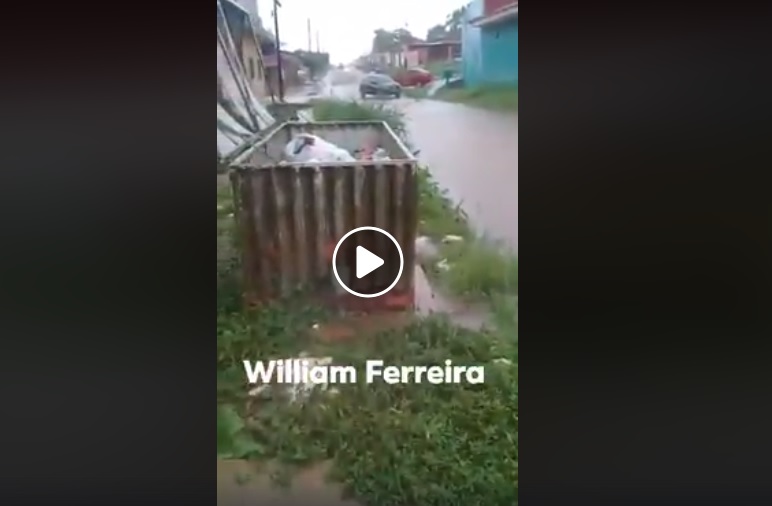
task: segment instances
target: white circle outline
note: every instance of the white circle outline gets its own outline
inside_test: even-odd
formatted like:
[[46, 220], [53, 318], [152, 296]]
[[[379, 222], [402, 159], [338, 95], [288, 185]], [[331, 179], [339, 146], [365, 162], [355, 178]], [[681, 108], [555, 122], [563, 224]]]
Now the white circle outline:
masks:
[[[402, 275], [404, 267], [404, 258], [403, 253], [396, 239], [388, 232], [380, 228], [369, 226], [363, 226], [351, 230], [344, 235], [338, 242], [333, 252], [332, 263], [333, 274], [338, 282], [346, 291], [355, 296], [363, 298], [374, 298], [385, 294], [395, 287]], [[364, 294], [356, 292], [351, 289], [342, 282], [337, 271], [337, 255], [340, 245], [350, 236], [354, 233], [367, 230], [379, 232], [388, 237], [395, 245], [399, 254], [400, 260], [400, 265], [398, 274], [389, 287], [375, 294]]]

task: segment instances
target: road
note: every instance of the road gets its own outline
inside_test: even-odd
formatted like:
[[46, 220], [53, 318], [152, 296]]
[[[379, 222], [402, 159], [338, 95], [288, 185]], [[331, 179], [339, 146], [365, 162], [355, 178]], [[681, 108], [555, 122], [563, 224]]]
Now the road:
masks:
[[[492, 239], [500, 241], [517, 252], [518, 244], [518, 115], [489, 111], [441, 101], [402, 98], [387, 101], [405, 114], [411, 140], [420, 151], [419, 161], [428, 167], [440, 185], [448, 190], [449, 195], [466, 212], [475, 228]], [[358, 99], [358, 81], [360, 76], [348, 71], [333, 71], [325, 78], [319, 94], [344, 99]]]
[[447, 189], [450, 196], [466, 212], [475, 228], [492, 238], [501, 241], [517, 252], [518, 242], [518, 124], [516, 115], [500, 114], [452, 103], [430, 100], [411, 101], [401, 106], [409, 122], [410, 138], [420, 150], [419, 158], [422, 163], [427, 165], [440, 186]]

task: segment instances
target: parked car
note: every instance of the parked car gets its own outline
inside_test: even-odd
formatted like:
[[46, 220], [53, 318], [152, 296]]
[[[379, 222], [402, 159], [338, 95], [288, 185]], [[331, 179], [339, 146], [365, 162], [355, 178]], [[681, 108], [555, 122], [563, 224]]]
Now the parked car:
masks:
[[412, 87], [416, 86], [421, 87], [430, 84], [433, 79], [432, 73], [420, 68], [412, 68], [414, 69], [409, 69], [398, 71], [394, 77], [394, 78], [402, 87]]
[[365, 99], [367, 95], [380, 95], [393, 96], [396, 98], [400, 98], [402, 90], [400, 84], [395, 81], [390, 77], [386, 75], [373, 73], [365, 76], [361, 81], [359, 85], [360, 96]]

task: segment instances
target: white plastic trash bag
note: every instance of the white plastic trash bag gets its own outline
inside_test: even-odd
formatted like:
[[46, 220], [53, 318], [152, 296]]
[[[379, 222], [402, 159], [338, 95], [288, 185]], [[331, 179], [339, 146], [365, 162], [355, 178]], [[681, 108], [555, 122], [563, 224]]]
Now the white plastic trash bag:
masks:
[[308, 134], [300, 134], [293, 138], [285, 147], [285, 156], [287, 160], [292, 163], [343, 162], [353, 162], [357, 160], [347, 151], [314, 135]]

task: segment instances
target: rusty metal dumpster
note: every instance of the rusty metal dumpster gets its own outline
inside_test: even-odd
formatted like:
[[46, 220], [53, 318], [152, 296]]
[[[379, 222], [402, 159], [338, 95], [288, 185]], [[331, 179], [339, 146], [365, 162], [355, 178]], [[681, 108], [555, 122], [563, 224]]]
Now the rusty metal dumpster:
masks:
[[[253, 303], [289, 294], [298, 289], [308, 289], [341, 308], [368, 310], [407, 309], [413, 305], [413, 277], [417, 215], [416, 159], [384, 122], [286, 122], [264, 136], [231, 164], [231, 180], [236, 200], [236, 220], [243, 247], [242, 259], [247, 301]], [[351, 229], [371, 225], [386, 230], [398, 241], [404, 256], [404, 269], [396, 286], [384, 296], [369, 299], [361, 299], [337, 290], [332, 271], [332, 253], [338, 241]], [[311, 133], [352, 152], [374, 138], [390, 157], [388, 161], [362, 161], [331, 164], [327, 163], [292, 164], [281, 161], [285, 145], [298, 133]], [[350, 287], [356, 291], [370, 291], [390, 283], [398, 258], [384, 258], [386, 268], [360, 279], [352, 279]], [[338, 258], [352, 258], [353, 251], [338, 252]]]

